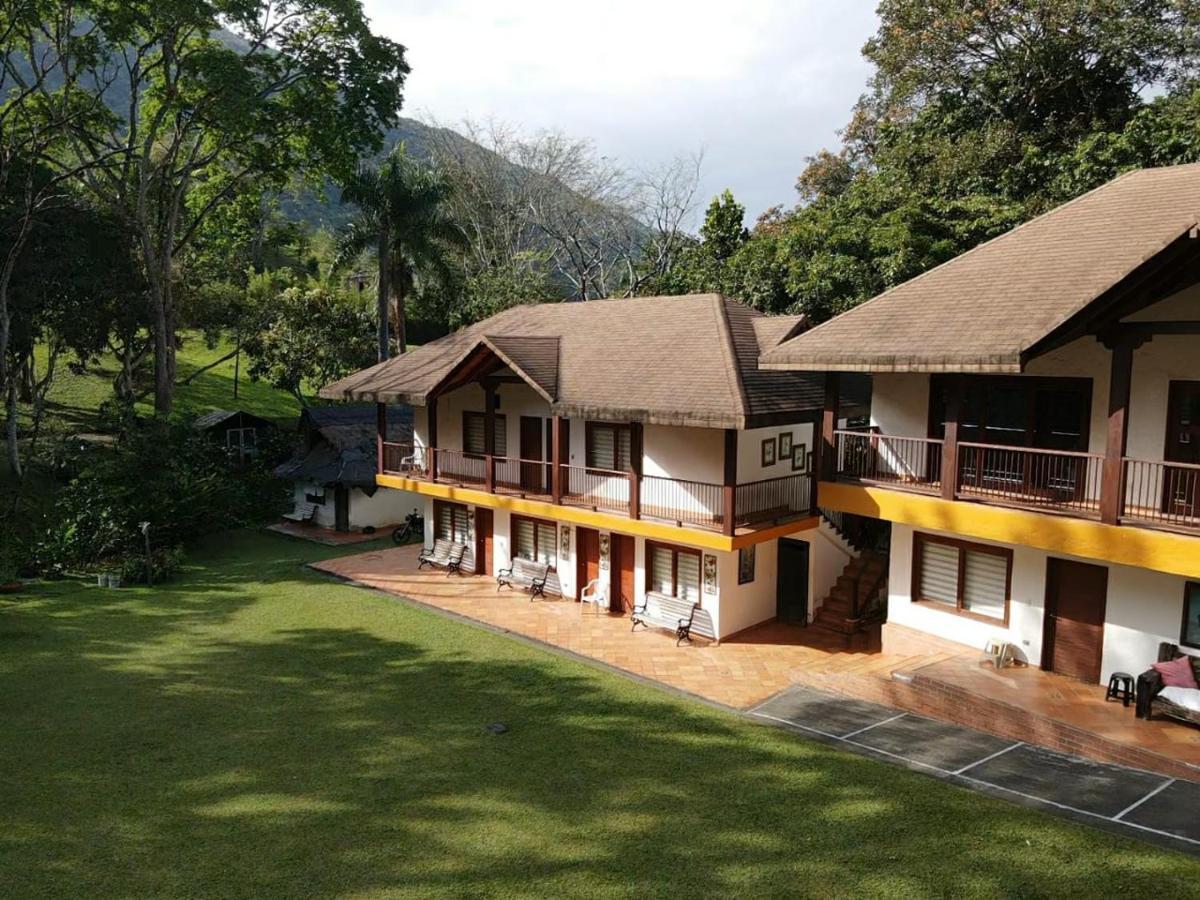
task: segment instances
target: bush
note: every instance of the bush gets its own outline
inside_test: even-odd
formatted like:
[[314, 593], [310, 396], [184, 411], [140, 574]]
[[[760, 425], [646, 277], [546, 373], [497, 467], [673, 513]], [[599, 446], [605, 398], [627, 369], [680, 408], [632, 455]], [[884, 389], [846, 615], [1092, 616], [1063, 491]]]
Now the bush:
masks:
[[282, 459], [283, 442], [265, 447], [256, 458], [244, 465], [232, 460], [220, 445], [187, 426], [148, 422], [128, 430], [111, 450], [94, 454], [79, 462], [79, 471], [57, 496], [53, 518], [35, 547], [33, 565], [42, 572], [78, 569], [105, 563], [140, 565], [145, 575], [145, 542], [140, 525], [149, 522], [152, 547], [162, 550], [177, 548], [195, 537], [274, 518], [285, 507], [288, 495], [287, 485], [272, 476], [270, 469]]
[[174, 547], [153, 549], [149, 561], [144, 555], [133, 555], [126, 557], [119, 569], [119, 573], [125, 585], [145, 583], [149, 580], [156, 584], [167, 579], [181, 569], [184, 559], [182, 548]]

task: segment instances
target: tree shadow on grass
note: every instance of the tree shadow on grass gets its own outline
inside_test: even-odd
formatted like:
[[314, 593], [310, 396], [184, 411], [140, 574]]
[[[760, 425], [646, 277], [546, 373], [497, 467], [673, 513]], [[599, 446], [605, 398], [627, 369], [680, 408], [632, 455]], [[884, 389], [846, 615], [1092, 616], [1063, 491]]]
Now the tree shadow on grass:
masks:
[[[21, 617], [36, 636], [4, 647], [0, 787], [0, 871], [12, 896], [512, 895], [897, 895], [930, 896], [1195, 895], [1197, 868], [1191, 860], [1020, 809], [737, 719], [496, 636], [348, 588], [260, 564], [260, 574], [285, 588], [269, 602], [257, 598], [244, 573], [207, 570], [189, 583], [216, 611], [164, 592], [159, 608], [87, 612], [82, 630], [73, 609], [95, 601], [77, 592], [50, 598]], [[486, 731], [492, 721], [510, 727], [503, 735]]]

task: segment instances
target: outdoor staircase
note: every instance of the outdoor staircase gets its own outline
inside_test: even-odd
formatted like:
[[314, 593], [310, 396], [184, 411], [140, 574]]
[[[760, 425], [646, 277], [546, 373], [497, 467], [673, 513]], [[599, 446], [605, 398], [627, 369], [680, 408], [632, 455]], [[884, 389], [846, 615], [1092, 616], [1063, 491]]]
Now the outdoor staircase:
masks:
[[874, 551], [865, 550], [850, 560], [816, 613], [811, 626], [849, 637], [866, 629], [864, 617], [872, 602], [887, 588], [887, 557]]

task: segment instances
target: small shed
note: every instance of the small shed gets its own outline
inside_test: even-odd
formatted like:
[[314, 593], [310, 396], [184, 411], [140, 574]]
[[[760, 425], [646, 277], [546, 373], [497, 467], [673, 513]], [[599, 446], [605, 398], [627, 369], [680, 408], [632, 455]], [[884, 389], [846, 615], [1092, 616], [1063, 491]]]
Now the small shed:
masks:
[[209, 435], [225, 447], [241, 461], [257, 455], [259, 446], [273, 433], [277, 430], [277, 426], [273, 421], [242, 410], [213, 410], [198, 417], [193, 421], [192, 426], [195, 430]]
[[[403, 491], [378, 491], [375, 480], [377, 469], [376, 431], [376, 407], [372, 402], [305, 408], [299, 420], [300, 445], [293, 457], [273, 470], [276, 476], [294, 482], [294, 505], [315, 504], [317, 508], [315, 524], [345, 531], [396, 524], [415, 508], [421, 508], [420, 498]], [[408, 442], [412, 440], [412, 409], [405, 405], [391, 405], [387, 411], [387, 437], [389, 441]]]

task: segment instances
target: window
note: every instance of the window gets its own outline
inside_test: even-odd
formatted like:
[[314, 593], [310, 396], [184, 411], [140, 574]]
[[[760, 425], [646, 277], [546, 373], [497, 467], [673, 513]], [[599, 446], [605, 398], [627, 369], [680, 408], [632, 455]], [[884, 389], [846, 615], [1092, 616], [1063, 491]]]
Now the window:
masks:
[[557, 528], [556, 523], [515, 516], [512, 519], [513, 545], [513, 558], [520, 558], [542, 563], [551, 568], [556, 567], [556, 538]]
[[435, 507], [435, 520], [436, 526], [435, 537], [461, 543], [468, 543], [469, 523], [468, 508], [462, 504], [437, 503]]
[[1183, 622], [1181, 631], [1180, 644], [1194, 648], [1200, 648], [1200, 583], [1194, 582], [1188, 582], [1185, 587]]
[[618, 471], [625, 471], [631, 468], [632, 454], [632, 430], [629, 425], [623, 425], [589, 422], [586, 427], [586, 465], [591, 468], [597, 468]]
[[226, 447], [231, 455], [235, 455], [241, 460], [257, 455], [257, 431], [254, 427], [228, 428], [225, 434]]
[[913, 600], [947, 607], [968, 616], [1007, 624], [1009, 591], [1011, 571], [1011, 551], [921, 534], [915, 534], [914, 539], [913, 584]]
[[[466, 411], [463, 414], [463, 449], [466, 453], [476, 455], [484, 455], [486, 451], [486, 413]], [[493, 423], [494, 437], [494, 456], [506, 456], [506, 420], [504, 414], [495, 414]]]
[[[1025, 446], [1046, 449], [1087, 451], [1089, 437], [1091, 398], [1091, 381], [1078, 378], [1023, 376], [976, 376], [965, 378], [959, 416], [959, 440], [1007, 446]], [[932, 376], [930, 384], [930, 437], [943, 438], [948, 394], [952, 384], [946, 376]]]
[[701, 601], [701, 555], [699, 551], [647, 542], [647, 555], [648, 567], [647, 580], [648, 590], [696, 603]]

